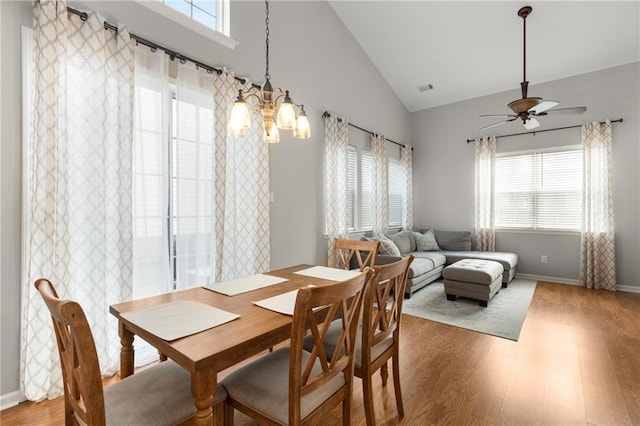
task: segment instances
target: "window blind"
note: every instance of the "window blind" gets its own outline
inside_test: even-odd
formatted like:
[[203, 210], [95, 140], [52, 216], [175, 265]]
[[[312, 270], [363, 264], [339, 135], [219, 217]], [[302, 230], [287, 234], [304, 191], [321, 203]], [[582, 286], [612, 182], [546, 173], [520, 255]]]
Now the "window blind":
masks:
[[496, 163], [495, 211], [497, 228], [541, 229], [554, 230], [580, 230], [582, 217], [582, 151], [578, 149], [564, 151], [522, 154], [498, 157]]
[[352, 145], [348, 146], [347, 159], [347, 164], [348, 168], [347, 175], [347, 194], [348, 226], [350, 230], [355, 230], [357, 225], [355, 220], [356, 216], [357, 176], [357, 155], [356, 148]]

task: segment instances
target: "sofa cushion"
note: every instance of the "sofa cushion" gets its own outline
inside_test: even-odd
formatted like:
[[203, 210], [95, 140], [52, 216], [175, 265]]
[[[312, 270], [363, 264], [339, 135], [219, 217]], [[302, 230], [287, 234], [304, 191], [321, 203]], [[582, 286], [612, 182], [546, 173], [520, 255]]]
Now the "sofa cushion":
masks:
[[495, 261], [501, 264], [506, 272], [516, 267], [518, 263], [518, 254], [507, 252], [496, 252], [474, 251], [442, 251], [441, 253], [446, 256], [447, 263], [451, 264], [464, 259], [479, 259]]
[[439, 247], [443, 250], [448, 250], [467, 251], [471, 250], [471, 233], [467, 231], [449, 231], [435, 230], [434, 233]]
[[393, 241], [403, 256], [411, 252], [416, 250], [416, 243], [412, 231], [401, 231], [394, 234], [389, 235], [388, 238]]
[[416, 251], [439, 251], [440, 249], [434, 235], [433, 230], [428, 230], [424, 233], [415, 232], [413, 233], [416, 243]]
[[428, 259], [432, 261], [435, 268], [439, 266], [445, 265], [447, 262], [447, 257], [441, 252], [422, 252], [418, 251], [413, 253], [415, 257], [414, 262], [419, 259]]
[[410, 266], [409, 270], [408, 279], [414, 278], [427, 273], [431, 271], [435, 268], [434, 263], [431, 259], [423, 258], [414, 258]]
[[365, 240], [370, 241], [380, 241], [379, 251], [378, 249], [379, 254], [393, 256], [401, 256], [400, 251], [393, 241], [385, 236], [380, 237], [361, 237]]

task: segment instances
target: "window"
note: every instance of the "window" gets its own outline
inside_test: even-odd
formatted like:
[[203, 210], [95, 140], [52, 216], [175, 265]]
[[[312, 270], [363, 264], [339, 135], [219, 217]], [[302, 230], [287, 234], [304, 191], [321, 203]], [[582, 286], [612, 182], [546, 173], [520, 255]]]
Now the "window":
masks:
[[201, 23], [208, 27], [221, 32], [218, 26], [218, 16], [223, 16], [220, 9], [224, 2], [220, 1], [190, 0], [162, 0], [164, 4], [174, 9], [196, 21]]
[[541, 230], [568, 230], [577, 231], [581, 230], [582, 210], [582, 152], [580, 148], [554, 152], [538, 152], [496, 157], [495, 184], [495, 200], [496, 228], [506, 228]]
[[[356, 231], [372, 230], [373, 221], [372, 210], [374, 189], [372, 185], [373, 159], [371, 151], [359, 150], [351, 144], [348, 148], [348, 210], [349, 230]], [[402, 226], [402, 166], [399, 160], [388, 158], [388, 195], [389, 227], [398, 227]]]
[[238, 42], [230, 38], [230, 0], [140, 0], [136, 0], [137, 3], [165, 17], [226, 47], [233, 49], [237, 46]]
[[[214, 275], [210, 262], [214, 249], [212, 245], [214, 188], [212, 165], [213, 149], [213, 111], [203, 106], [174, 99], [167, 103], [170, 110], [164, 115], [163, 103], [172, 94], [137, 86], [136, 101], [139, 105], [136, 110], [134, 146], [135, 154], [133, 169], [134, 175], [133, 217], [134, 247], [136, 262], [134, 276], [136, 296], [153, 295], [153, 286], [160, 282], [171, 280], [173, 289], [211, 282]], [[168, 125], [169, 132], [163, 130], [165, 121]], [[162, 276], [164, 270], [168, 274], [167, 279]]]

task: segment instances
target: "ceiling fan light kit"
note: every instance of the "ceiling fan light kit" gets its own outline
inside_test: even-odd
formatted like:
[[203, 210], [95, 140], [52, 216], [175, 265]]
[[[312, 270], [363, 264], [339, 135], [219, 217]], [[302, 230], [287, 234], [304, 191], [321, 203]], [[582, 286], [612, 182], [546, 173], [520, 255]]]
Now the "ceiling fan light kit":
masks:
[[479, 130], [484, 130], [510, 122], [520, 118], [526, 130], [531, 130], [536, 128], [541, 125], [534, 117], [547, 115], [550, 113], [580, 114], [586, 111], [586, 107], [565, 108], [553, 110], [560, 102], [549, 100], [545, 100], [539, 97], [528, 97], [528, 88], [529, 82], [526, 78], [526, 18], [532, 13], [532, 6], [524, 6], [518, 10], [518, 16], [522, 18], [523, 22], [523, 81], [520, 83], [522, 98], [509, 103], [508, 106], [513, 112], [513, 114], [502, 114], [498, 115], [494, 114], [481, 115], [480, 117], [504, 117], [506, 120], [483, 127]]

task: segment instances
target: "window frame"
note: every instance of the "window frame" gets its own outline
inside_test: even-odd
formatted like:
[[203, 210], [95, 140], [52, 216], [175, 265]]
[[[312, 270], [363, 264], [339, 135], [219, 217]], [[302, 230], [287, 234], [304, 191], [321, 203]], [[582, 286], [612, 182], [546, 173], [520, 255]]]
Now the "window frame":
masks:
[[[498, 193], [494, 185], [494, 196], [496, 200], [495, 204], [494, 221], [496, 232], [534, 233], [537, 234], [552, 234], [556, 235], [560, 234], [573, 235], [581, 233], [580, 225], [576, 228], [559, 228], [537, 227], [536, 224], [538, 215], [536, 214], [538, 210], [534, 207], [532, 217], [533, 223], [533, 227], [523, 226], [519, 227], [511, 226], [499, 226], [497, 222], [498, 214], [498, 205], [497, 201]], [[541, 155], [558, 153], [577, 152], [582, 152], [583, 148], [581, 144], [574, 144], [562, 146], [527, 150], [503, 152], [496, 154], [496, 160], [501, 158], [522, 156], [531, 155]], [[580, 224], [583, 212], [581, 206], [579, 208]], [[580, 194], [580, 199], [582, 199], [583, 187], [581, 187]], [[535, 191], [535, 194], [544, 193], [544, 191]], [[542, 174], [540, 179], [545, 180]], [[495, 184], [497, 187], [497, 180]], [[537, 199], [539, 197], [533, 196]]]
[[216, 18], [217, 28], [212, 28], [207, 26], [199, 21], [193, 19], [168, 5], [164, 4], [163, 0], [134, 0], [139, 4], [181, 25], [190, 30], [198, 33], [229, 49], [234, 50], [240, 42], [230, 37], [230, 0], [218, 0], [218, 15]]

